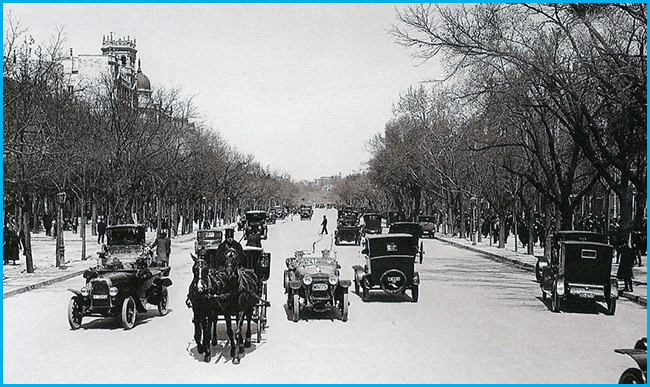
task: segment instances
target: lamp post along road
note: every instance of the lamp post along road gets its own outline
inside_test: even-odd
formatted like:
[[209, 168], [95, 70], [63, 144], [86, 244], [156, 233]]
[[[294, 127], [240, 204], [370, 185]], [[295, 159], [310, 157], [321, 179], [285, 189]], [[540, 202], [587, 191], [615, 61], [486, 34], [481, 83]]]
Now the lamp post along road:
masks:
[[66, 198], [66, 194], [63, 192], [57, 194], [57, 221], [56, 230], [57, 234], [56, 239], [56, 267], [63, 268], [65, 267], [65, 251], [63, 232], [63, 207], [65, 203]]

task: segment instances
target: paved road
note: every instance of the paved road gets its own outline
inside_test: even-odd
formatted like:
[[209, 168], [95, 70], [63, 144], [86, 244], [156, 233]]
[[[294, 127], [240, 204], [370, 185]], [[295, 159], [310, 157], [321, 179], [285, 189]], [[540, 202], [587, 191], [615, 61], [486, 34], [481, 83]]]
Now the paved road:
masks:
[[[576, 305], [559, 314], [551, 313], [541, 299], [538, 285], [532, 279], [532, 274], [434, 240], [425, 240], [425, 264], [416, 266], [421, 275], [420, 303], [411, 303], [409, 297], [387, 297], [379, 292], [372, 294], [369, 303], [352, 294], [349, 321], [342, 323], [336, 314], [308, 314], [297, 323], [289, 321], [282, 281], [285, 257], [293, 256], [293, 250], [311, 248], [315, 240], [317, 249], [329, 247], [332, 239], [317, 236], [322, 215], [327, 215], [332, 233], [336, 217], [336, 211], [316, 210], [312, 221], [288, 220], [269, 227], [269, 239], [263, 242], [266, 250], [272, 252], [272, 269], [269, 284], [269, 325], [261, 342], [248, 350], [240, 365], [232, 364], [223, 340], [214, 348], [212, 362], [205, 364], [197, 355], [192, 336], [191, 311], [183, 305], [190, 276], [192, 241], [175, 244], [172, 248], [172, 277], [174, 284], [170, 289], [170, 313], [162, 318], [153, 310], [140, 317], [134, 329], [124, 332], [116, 319], [85, 319], [82, 330], [70, 331], [66, 320], [67, 304], [71, 294], [65, 288], [81, 288], [84, 280], [78, 277], [41, 289], [3, 300], [3, 383], [10, 383], [448, 383], [614, 383], [631, 361], [613, 352], [614, 348], [627, 347], [646, 334], [646, 309], [627, 300], [621, 300], [615, 316], [606, 316], [599, 307]], [[343, 278], [352, 278], [351, 265], [362, 262], [359, 246], [336, 246]]]

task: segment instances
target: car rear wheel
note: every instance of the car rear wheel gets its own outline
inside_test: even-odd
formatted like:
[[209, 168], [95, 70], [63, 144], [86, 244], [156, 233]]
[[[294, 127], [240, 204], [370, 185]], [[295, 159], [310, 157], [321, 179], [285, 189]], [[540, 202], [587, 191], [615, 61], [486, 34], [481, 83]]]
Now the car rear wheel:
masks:
[[168, 292], [167, 287], [162, 287], [161, 292], [160, 299], [157, 305], [158, 311], [161, 316], [165, 316], [168, 312]]
[[68, 320], [70, 327], [74, 330], [79, 329], [82, 323], [83, 315], [82, 307], [78, 301], [76, 297], [72, 297], [69, 303], [68, 310]]
[[122, 315], [121, 313], [123, 329], [127, 330], [133, 328], [136, 322], [137, 314], [134, 298], [130, 296], [128, 298], [124, 299], [122, 307]]
[[412, 289], [411, 290], [412, 302], [417, 303], [419, 298], [419, 285], [413, 285]]
[[362, 285], [362, 300], [364, 301], [368, 301], [369, 297], [369, 289], [365, 286]]
[[624, 371], [619, 380], [619, 384], [644, 384], [642, 372], [638, 369], [634, 368], [630, 368]]
[[293, 322], [298, 322], [299, 320], [299, 315], [300, 307], [299, 300], [299, 296], [296, 292], [293, 295]]
[[341, 303], [341, 320], [345, 323], [348, 319], [349, 298], [349, 296], [347, 290], [343, 295]]

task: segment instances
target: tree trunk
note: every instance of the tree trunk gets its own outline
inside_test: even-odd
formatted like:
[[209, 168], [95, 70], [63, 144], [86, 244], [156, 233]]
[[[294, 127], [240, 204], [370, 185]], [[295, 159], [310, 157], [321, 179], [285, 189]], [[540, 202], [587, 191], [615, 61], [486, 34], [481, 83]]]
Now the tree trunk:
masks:
[[459, 237], [460, 239], [464, 239], [466, 235], [465, 215], [464, 210], [464, 201], [462, 197], [459, 198], [460, 212], [460, 228]]
[[503, 248], [505, 247], [506, 223], [506, 216], [505, 211], [501, 210], [500, 210], [498, 214], [499, 224], [499, 239], [498, 248]]
[[20, 216], [20, 224], [23, 235], [24, 252], [26, 265], [26, 269], [27, 273], [34, 273], [33, 258], [31, 245], [30, 214], [27, 209], [31, 207], [31, 203], [30, 199], [28, 195], [24, 195], [24, 207], [19, 208]]
[[97, 224], [97, 207], [95, 202], [94, 199], [92, 204], [91, 225], [91, 235], [93, 236], [97, 236], [97, 230], [96, 232]]
[[81, 239], [81, 249], [82, 247], [81, 257], [82, 261], [87, 259], [86, 254], [86, 218], [85, 205], [85, 201], [82, 197], [80, 200], [80, 209], [81, 215], [79, 227], [79, 231]]
[[528, 230], [529, 234], [528, 239], [528, 244], [527, 253], [530, 255], [534, 255], [534, 241], [535, 233], [534, 224], [535, 226], [534, 217], [534, 208], [532, 205], [529, 209]]

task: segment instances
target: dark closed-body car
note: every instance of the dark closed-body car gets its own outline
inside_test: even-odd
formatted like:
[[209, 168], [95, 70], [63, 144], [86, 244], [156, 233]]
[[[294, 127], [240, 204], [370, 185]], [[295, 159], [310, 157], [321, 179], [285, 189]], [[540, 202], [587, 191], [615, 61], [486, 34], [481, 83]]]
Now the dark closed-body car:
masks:
[[293, 257], [286, 260], [287, 269], [284, 273], [284, 288], [288, 298], [287, 303], [289, 308], [292, 312], [293, 321], [298, 322], [301, 310], [307, 309], [318, 312], [323, 312], [335, 309], [340, 311], [342, 321], [347, 321], [348, 315], [348, 291], [351, 281], [338, 278], [340, 266], [335, 258], [330, 256], [330, 250], [324, 250], [320, 256], [304, 251], [297, 251]]
[[313, 215], [313, 210], [311, 207], [307, 206], [301, 206], [300, 209], [300, 219], [303, 220], [311, 220]]
[[607, 306], [607, 314], [614, 315], [618, 296], [618, 283], [616, 278], [611, 276], [613, 252], [613, 247], [606, 243], [606, 237], [600, 234], [584, 231], [560, 231], [553, 235], [550, 262], [543, 258], [538, 259], [536, 271], [544, 299], [551, 298], [551, 310], [559, 313], [563, 300], [574, 299], [590, 301], [604, 301]]
[[135, 325], [137, 313], [147, 312], [147, 304], [156, 305], [161, 316], [167, 314], [168, 293], [167, 289], [172, 283], [168, 276], [171, 268], [157, 265], [153, 258], [152, 252], [145, 243], [145, 228], [141, 225], [119, 225], [106, 228], [107, 243], [99, 253], [98, 265], [85, 271], [84, 276], [86, 283], [80, 290], [68, 289], [75, 294], [70, 301], [68, 311], [68, 320], [72, 329], [78, 329], [81, 325], [84, 316], [96, 316], [107, 317], [120, 316], [124, 329], [130, 329]]
[[422, 241], [420, 243], [420, 238], [423, 232], [422, 227], [419, 223], [409, 222], [396, 222], [391, 224], [389, 230], [389, 234], [394, 234], [399, 233], [408, 234], [412, 236], [412, 242], [414, 246], [417, 251], [417, 255], [420, 263], [422, 263], [424, 254]]
[[422, 236], [426, 235], [431, 238], [433, 238], [435, 233], [435, 220], [434, 216], [426, 215], [420, 215], [422, 216], [418, 216], [418, 222], [420, 225], [422, 232]]
[[247, 240], [251, 234], [259, 235], [260, 239], [267, 239], [268, 235], [268, 228], [266, 224], [267, 216], [266, 211], [257, 210], [249, 211], [245, 213], [246, 220], [246, 224], [244, 228], [245, 233], [244, 236]]
[[223, 236], [223, 232], [220, 230], [198, 230], [195, 242], [195, 253], [199, 256], [203, 255], [206, 249], [212, 246], [218, 247], [222, 240]]
[[382, 216], [377, 213], [367, 213], [363, 215], [364, 223], [364, 234], [382, 234]]
[[412, 234], [387, 234], [387, 235], [366, 236], [365, 247], [362, 252], [365, 256], [365, 263], [363, 267], [359, 265], [353, 266], [354, 273], [355, 291], [358, 295], [362, 290], [362, 299], [368, 300], [370, 289], [379, 288], [388, 294], [403, 294], [410, 289], [412, 301], [417, 303], [419, 296], [419, 275], [415, 270], [415, 260], [418, 253], [417, 247], [413, 245]]

